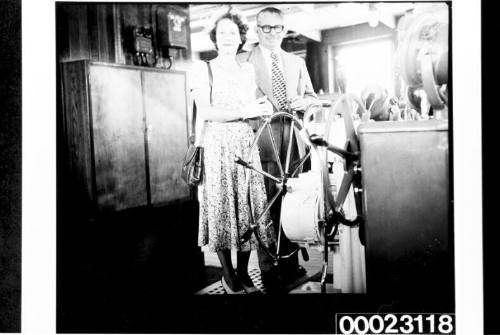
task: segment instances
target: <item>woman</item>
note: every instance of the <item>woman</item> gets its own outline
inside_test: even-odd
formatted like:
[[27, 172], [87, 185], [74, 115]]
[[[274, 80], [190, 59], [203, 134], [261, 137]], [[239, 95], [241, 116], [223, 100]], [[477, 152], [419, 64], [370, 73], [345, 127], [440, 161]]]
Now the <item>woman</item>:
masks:
[[[265, 98], [255, 99], [256, 86], [253, 66], [248, 63], [237, 63], [236, 54], [242, 47], [246, 40], [247, 27], [239, 15], [229, 12], [217, 19], [210, 35], [219, 55], [209, 63], [213, 80], [209, 81], [209, 70], [205, 62], [198, 62], [193, 65], [194, 84], [192, 90], [198, 113], [198, 120], [202, 120], [203, 127], [197, 131], [197, 143], [204, 147], [204, 168], [203, 182], [198, 188], [198, 198], [200, 205], [199, 232], [198, 246], [207, 246], [209, 251], [217, 253], [223, 269], [222, 285], [227, 294], [237, 294], [258, 292], [248, 274], [248, 263], [251, 250], [258, 248], [258, 243], [254, 235], [248, 242], [240, 243], [239, 239], [246, 231], [251, 223], [246, 188], [245, 177], [247, 173], [251, 173], [251, 195], [252, 207], [256, 213], [261, 213], [266, 205], [267, 201], [263, 177], [234, 163], [235, 155], [247, 159], [254, 136], [252, 129], [245, 120], [265, 114], [272, 114], [272, 106]], [[263, 243], [269, 245], [275, 238], [270, 223], [269, 215], [260, 220], [259, 230]], [[231, 259], [231, 252], [237, 249], [237, 270], [234, 270]], [[257, 151], [251, 163], [258, 168], [260, 161]]]

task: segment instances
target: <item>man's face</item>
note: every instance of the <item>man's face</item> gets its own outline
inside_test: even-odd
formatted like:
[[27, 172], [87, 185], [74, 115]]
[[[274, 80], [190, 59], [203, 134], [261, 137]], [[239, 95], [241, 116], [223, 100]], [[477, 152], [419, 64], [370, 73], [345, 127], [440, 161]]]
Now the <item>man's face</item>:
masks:
[[[263, 32], [262, 28], [256, 27], [256, 33], [258, 37], [261, 46], [267, 49], [273, 50], [280, 47], [283, 39], [286, 33], [286, 30], [281, 31], [283, 32], [277, 33], [274, 28], [268, 33]], [[257, 21], [257, 25], [262, 27], [267, 25], [272, 27], [274, 26], [283, 25], [283, 19], [280, 15], [273, 13], [264, 12], [259, 15]]]

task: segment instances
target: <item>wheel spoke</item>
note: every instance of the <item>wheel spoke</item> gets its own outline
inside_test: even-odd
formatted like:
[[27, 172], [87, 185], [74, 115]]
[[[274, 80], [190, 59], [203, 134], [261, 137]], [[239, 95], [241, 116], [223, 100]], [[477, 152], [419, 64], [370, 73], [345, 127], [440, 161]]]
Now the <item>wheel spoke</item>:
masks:
[[240, 157], [236, 156], [235, 161], [235, 163], [242, 165], [242, 166], [254, 171], [268, 178], [269, 178], [278, 183], [281, 183], [281, 180], [266, 172], [253, 166], [252, 164], [241, 159]]
[[278, 196], [282, 194], [283, 190], [280, 189], [267, 204], [266, 206], [258, 216], [255, 222], [255, 224], [257, 224], [265, 213], [269, 211], [270, 208], [276, 200], [277, 200]]
[[291, 153], [293, 145], [294, 128], [293, 121], [294, 123], [293, 119], [291, 119], [290, 124], [290, 130], [288, 146], [287, 151], [286, 160], [285, 173], [286, 175], [289, 171], [289, 168], [291, 156]]
[[[280, 247], [281, 243], [282, 227], [282, 223], [280, 219], [279, 222], [278, 232], [277, 249], [277, 256], [279, 259], [280, 255]], [[283, 204], [283, 202], [285, 194], [283, 194], [281, 200]]]
[[262, 170], [258, 169], [254, 167], [251, 168], [251, 169], [256, 172], [276, 182], [277, 183], [281, 183], [281, 180], [270, 174]]
[[273, 133], [272, 128], [270, 123], [269, 122], [266, 126], [268, 130], [271, 140], [273, 151], [274, 154], [280, 171], [281, 176], [284, 176], [284, 174], [281, 162], [279, 153], [277, 147], [275, 139]]
[[293, 178], [295, 175], [304, 164], [310, 156], [311, 155], [311, 151], [309, 151], [300, 161], [297, 166], [291, 174], [290, 176]]
[[250, 229], [255, 226], [255, 219], [253, 211], [252, 200], [251, 202], [252, 196], [251, 191], [249, 174], [247, 174], [246, 179], [246, 183], [247, 187], [246, 191], [247, 191], [246, 195], [248, 203], [250, 216]]
[[344, 174], [339, 190], [337, 194], [336, 205], [336, 211], [339, 211], [340, 209], [343, 205], [346, 197], [351, 187], [354, 173], [352, 168], [351, 168]]
[[338, 155], [342, 158], [346, 160], [354, 160], [358, 159], [358, 155], [338, 147], [327, 143], [328, 145], [327, 147], [329, 151], [330, 151]]

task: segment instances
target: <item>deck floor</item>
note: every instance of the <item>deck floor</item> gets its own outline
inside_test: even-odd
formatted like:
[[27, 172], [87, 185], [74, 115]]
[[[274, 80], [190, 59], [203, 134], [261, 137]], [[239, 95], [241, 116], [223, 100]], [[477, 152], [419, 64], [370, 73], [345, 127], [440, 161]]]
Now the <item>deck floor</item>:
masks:
[[[292, 294], [309, 293], [320, 293], [320, 273], [322, 269], [323, 256], [321, 251], [311, 248], [308, 249], [309, 261], [304, 261], [299, 255], [299, 264], [303, 266], [307, 271], [306, 275], [298, 279], [291, 284], [288, 291]], [[258, 263], [257, 253], [252, 250], [249, 262], [249, 274], [254, 284], [264, 295], [266, 292], [261, 279]], [[200, 295], [209, 294], [225, 294], [220, 281], [219, 277], [210, 279], [211, 283], [203, 289], [199, 290], [196, 294]], [[334, 257], [332, 251], [329, 254], [329, 264], [327, 272], [328, 276], [331, 280], [327, 282], [326, 293], [340, 293], [340, 289], [334, 287], [333, 282], [333, 265]], [[216, 253], [204, 252], [205, 262], [205, 266], [215, 268], [221, 268]], [[232, 259], [235, 267], [236, 254], [233, 251]]]
[[[309, 275], [321, 271], [322, 267], [323, 257], [322, 252], [316, 249], [310, 248], [308, 250], [309, 257], [309, 261], [305, 262], [299, 254], [299, 264], [304, 267]], [[217, 253], [204, 252], [205, 266], [211, 266], [220, 267], [220, 263], [216, 254]], [[250, 257], [249, 264], [249, 268], [259, 268], [257, 255], [256, 251], [252, 251]], [[330, 251], [328, 263], [329, 265], [327, 273], [333, 274], [333, 263], [334, 259], [332, 251], [331, 253]], [[232, 258], [234, 266], [236, 266], [236, 253], [233, 251]]]
[[[291, 294], [314, 293], [321, 293], [321, 287], [320, 283], [321, 273], [319, 272], [311, 276], [306, 275], [296, 280], [288, 286], [287, 290]], [[198, 295], [220, 295], [225, 294], [220, 279], [195, 293]], [[266, 294], [266, 290], [262, 283], [261, 274], [259, 268], [249, 268], [249, 274], [256, 288], [264, 294]], [[341, 290], [334, 288], [332, 283], [327, 283], [326, 288], [326, 293], [341, 293]]]

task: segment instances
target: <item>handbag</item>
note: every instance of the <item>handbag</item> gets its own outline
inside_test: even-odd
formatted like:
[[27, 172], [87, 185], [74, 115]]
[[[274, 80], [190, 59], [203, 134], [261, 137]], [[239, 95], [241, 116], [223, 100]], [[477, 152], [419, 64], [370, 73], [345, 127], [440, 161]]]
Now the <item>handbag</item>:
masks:
[[[189, 137], [189, 145], [186, 153], [184, 159], [181, 174], [183, 180], [190, 186], [198, 186], [202, 182], [203, 176], [204, 165], [203, 161], [204, 151], [203, 147], [195, 145], [195, 138], [196, 118], [197, 110], [195, 102], [193, 102], [193, 115], [191, 123], [191, 133]], [[208, 72], [210, 88], [210, 103], [212, 103], [212, 90], [213, 78], [210, 63], [207, 61]], [[203, 127], [200, 136], [203, 136], [204, 125]]]

